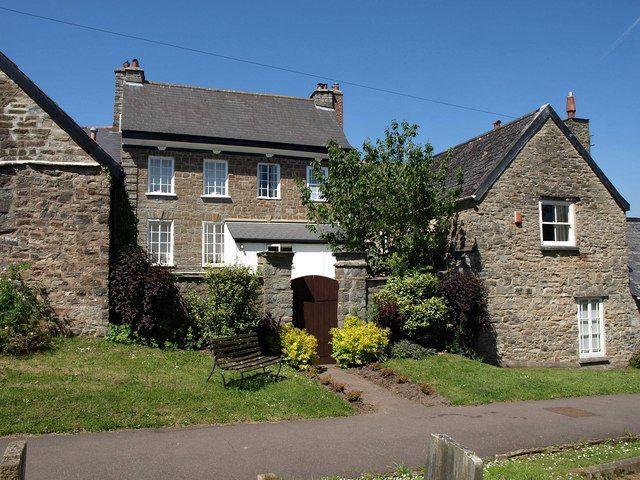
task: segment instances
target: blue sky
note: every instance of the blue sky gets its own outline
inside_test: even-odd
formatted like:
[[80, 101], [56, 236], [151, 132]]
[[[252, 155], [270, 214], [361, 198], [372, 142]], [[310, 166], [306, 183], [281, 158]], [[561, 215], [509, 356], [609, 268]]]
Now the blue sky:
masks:
[[[307, 96], [317, 81], [341, 79], [517, 116], [550, 102], [563, 117], [567, 91], [576, 95], [577, 116], [590, 118], [594, 158], [632, 206], [631, 215], [640, 216], [640, 27], [626, 31], [640, 16], [640, 3], [634, 0], [598, 1], [434, 1], [264, 2], [127, 1], [93, 2], [66, 0], [61, 2], [0, 0], [2, 6], [298, 70], [321, 74], [319, 78], [299, 76], [52, 23], [0, 11], [0, 40], [3, 50], [81, 125], [103, 125], [111, 123], [113, 92], [113, 68], [134, 57], [139, 58], [148, 79], [214, 87]], [[489, 129], [496, 115], [467, 111], [344, 85], [346, 134], [355, 146], [367, 138], [379, 137], [392, 118], [420, 124], [422, 141], [430, 141], [437, 152]]]

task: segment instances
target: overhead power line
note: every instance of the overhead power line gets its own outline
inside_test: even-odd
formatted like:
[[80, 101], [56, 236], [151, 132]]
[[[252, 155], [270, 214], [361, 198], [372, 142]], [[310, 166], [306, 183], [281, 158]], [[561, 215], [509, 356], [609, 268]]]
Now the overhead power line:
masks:
[[[318, 74], [250, 60], [186, 46], [106, 29], [77, 23], [0, 6], [0, 10], [51, 22], [120, 37], [190, 52], [260, 67], [318, 79], [333, 78], [332, 76]], [[450, 107], [508, 118], [517, 118], [511, 115], [482, 109], [466, 105], [458, 104], [411, 94], [351, 81], [347, 80], [334, 78], [334, 80], [342, 84], [369, 90]]]

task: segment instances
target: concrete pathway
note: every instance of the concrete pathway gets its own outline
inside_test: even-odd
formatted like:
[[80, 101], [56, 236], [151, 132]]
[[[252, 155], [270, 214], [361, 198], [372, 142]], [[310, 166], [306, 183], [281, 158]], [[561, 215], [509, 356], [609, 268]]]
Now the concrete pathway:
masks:
[[[128, 478], [156, 480], [169, 479], [255, 479], [257, 472], [276, 472], [288, 479], [314, 479], [326, 475], [353, 475], [367, 471], [388, 471], [398, 463], [417, 465], [424, 463], [428, 438], [431, 433], [447, 433], [482, 456], [508, 452], [517, 449], [621, 436], [628, 432], [640, 434], [640, 394], [494, 404], [474, 407], [426, 407], [413, 403], [397, 410], [353, 417], [268, 423], [169, 429], [152, 429], [69, 435], [48, 435], [28, 438], [27, 479], [121, 479]], [[1, 438], [0, 449], [4, 450], [9, 438]], [[569, 407], [556, 413], [548, 408]]]

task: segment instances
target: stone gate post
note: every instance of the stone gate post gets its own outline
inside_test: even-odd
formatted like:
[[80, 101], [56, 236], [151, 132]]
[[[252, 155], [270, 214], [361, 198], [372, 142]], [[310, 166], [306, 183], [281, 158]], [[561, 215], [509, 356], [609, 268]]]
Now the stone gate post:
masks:
[[291, 277], [292, 265], [294, 252], [269, 252], [265, 251], [257, 253], [258, 259], [258, 267], [262, 274], [263, 279], [262, 298], [263, 309], [262, 313], [265, 315], [270, 314], [276, 319], [280, 319], [284, 322], [292, 322], [293, 306], [293, 293], [291, 287]]
[[336, 259], [335, 268], [335, 278], [339, 282], [338, 299], [338, 323], [341, 327], [345, 316], [352, 314], [356, 315], [363, 319], [366, 314], [366, 287], [367, 269], [366, 254], [361, 252], [340, 252], [335, 254]]

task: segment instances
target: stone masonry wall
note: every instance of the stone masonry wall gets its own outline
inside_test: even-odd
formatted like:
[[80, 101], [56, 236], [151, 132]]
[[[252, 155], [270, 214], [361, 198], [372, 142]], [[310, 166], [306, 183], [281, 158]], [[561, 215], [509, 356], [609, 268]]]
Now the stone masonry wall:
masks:
[[[497, 349], [503, 364], [519, 365], [562, 364], [578, 365], [578, 327], [576, 297], [604, 297], [605, 353], [613, 365], [626, 365], [629, 357], [640, 341], [640, 318], [629, 291], [625, 214], [593, 172], [553, 122], [549, 120], [529, 142], [477, 207], [460, 212], [460, 223], [468, 242], [476, 241], [480, 272], [489, 290], [489, 308], [496, 335]], [[542, 196], [573, 198], [575, 203], [577, 252], [541, 251], [538, 202]], [[514, 223], [514, 211], [522, 212], [523, 221], [520, 227]]]
[[336, 258], [335, 269], [335, 279], [339, 282], [338, 299], [338, 325], [342, 327], [344, 319], [347, 315], [355, 315], [363, 319], [366, 317], [367, 297], [367, 270], [366, 255], [363, 253], [339, 252], [334, 254]]
[[[41, 109], [4, 74], [0, 72], [0, 267], [16, 262], [28, 262], [31, 268], [25, 273], [27, 280], [40, 283], [46, 289], [50, 303], [56, 314], [69, 320], [73, 331], [79, 333], [99, 333], [105, 330], [108, 320], [107, 292], [109, 265], [109, 225], [110, 185], [98, 164], [87, 154]], [[58, 162], [59, 165], [9, 164], [15, 162]]]
[[263, 287], [260, 297], [263, 308], [261, 313], [264, 315], [270, 315], [273, 319], [288, 323], [292, 322], [293, 316], [293, 292], [291, 288], [291, 272], [294, 253], [288, 252], [260, 252], [258, 255], [258, 264], [261, 275], [262, 273]]
[[[306, 211], [301, 202], [299, 191], [294, 181], [296, 177], [306, 179], [306, 166], [311, 164], [311, 159], [270, 158], [260, 155], [217, 154], [194, 151], [159, 151], [155, 149], [127, 148], [123, 153], [123, 166], [127, 175], [127, 189], [133, 203], [137, 202], [137, 210], [140, 245], [147, 247], [147, 219], [174, 219], [174, 265], [177, 271], [198, 271], [202, 269], [202, 222], [236, 219], [306, 221]], [[175, 170], [175, 197], [165, 197], [146, 195], [148, 179], [147, 171], [149, 155], [174, 157]], [[226, 160], [228, 164], [228, 191], [230, 198], [201, 198], [203, 191], [203, 162], [204, 158]], [[281, 172], [281, 199], [257, 199], [257, 167], [258, 163], [279, 163]]]

